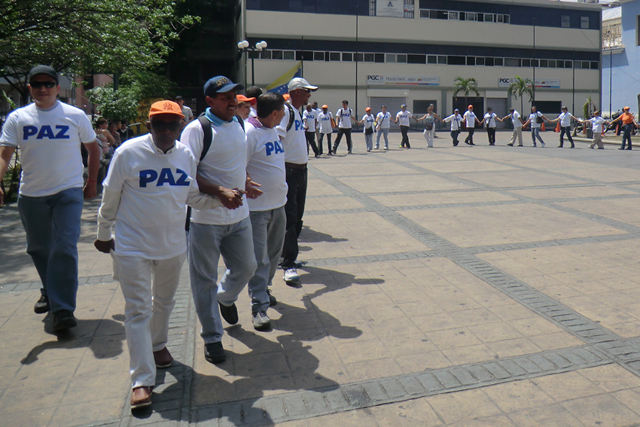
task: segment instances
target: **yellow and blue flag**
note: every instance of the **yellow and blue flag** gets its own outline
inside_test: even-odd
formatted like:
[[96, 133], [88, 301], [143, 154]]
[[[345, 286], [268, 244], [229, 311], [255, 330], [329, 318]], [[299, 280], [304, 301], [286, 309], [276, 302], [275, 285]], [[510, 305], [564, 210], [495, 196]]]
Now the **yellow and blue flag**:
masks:
[[274, 92], [279, 93], [283, 95], [288, 92], [288, 85], [289, 81], [296, 77], [302, 77], [302, 63], [300, 60], [296, 65], [277, 79], [266, 88], [268, 92]]

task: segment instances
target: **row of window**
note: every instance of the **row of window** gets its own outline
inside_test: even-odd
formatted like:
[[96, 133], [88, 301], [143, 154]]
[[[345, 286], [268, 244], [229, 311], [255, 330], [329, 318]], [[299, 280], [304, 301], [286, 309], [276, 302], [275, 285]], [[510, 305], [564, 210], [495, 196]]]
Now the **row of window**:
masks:
[[[574, 61], [570, 60], [542, 59], [530, 59], [495, 57], [446, 55], [406, 54], [384, 53], [369, 53], [310, 51], [280, 50], [264, 50], [259, 52], [249, 52], [249, 58], [284, 60], [339, 62], [355, 62], [392, 63], [458, 65], [481, 66], [531, 67], [542, 68], [565, 68], [570, 69], [574, 67]], [[575, 60], [575, 69], [590, 69], [595, 70], [599, 69], [599, 61], [585, 61]]]
[[420, 9], [420, 18], [447, 20], [483, 22], [500, 23], [510, 24], [510, 15], [506, 14], [481, 13], [471, 12], [442, 10], [424, 9]]

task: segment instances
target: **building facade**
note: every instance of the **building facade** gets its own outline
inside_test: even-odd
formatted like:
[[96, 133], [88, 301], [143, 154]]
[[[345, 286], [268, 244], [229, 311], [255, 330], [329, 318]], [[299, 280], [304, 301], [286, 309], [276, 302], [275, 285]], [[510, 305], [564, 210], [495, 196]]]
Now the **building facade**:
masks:
[[629, 106], [632, 112], [636, 114], [640, 111], [640, 78], [638, 74], [640, 67], [640, 0], [622, 0], [619, 7], [611, 9], [603, 14], [602, 70], [602, 100], [604, 112], [621, 110], [625, 106]]
[[[518, 76], [536, 80], [535, 103], [543, 113], [554, 114], [564, 105], [579, 111], [588, 96], [599, 106], [601, 87], [601, 7], [597, 5], [540, 0], [536, 1], [522, 0], [458, 1], [438, 0], [356, 0], [349, 2], [334, 0], [245, 0], [240, 31], [252, 45], [261, 40], [267, 41], [268, 49], [247, 55], [249, 68], [254, 57], [255, 84], [264, 88], [301, 61], [302, 75], [321, 89], [311, 97], [320, 104], [327, 104], [334, 113], [345, 98], [360, 117], [368, 105], [376, 112], [385, 103], [394, 114], [404, 102], [413, 113], [425, 113], [429, 104], [434, 104], [439, 114], [450, 114], [454, 108], [466, 107], [465, 102], [474, 105], [476, 111], [490, 107], [501, 116], [512, 104], [519, 110], [521, 102], [508, 95], [507, 89], [512, 79]], [[477, 79], [479, 95], [452, 92], [456, 77]], [[530, 111], [529, 98], [525, 94], [524, 111]]]

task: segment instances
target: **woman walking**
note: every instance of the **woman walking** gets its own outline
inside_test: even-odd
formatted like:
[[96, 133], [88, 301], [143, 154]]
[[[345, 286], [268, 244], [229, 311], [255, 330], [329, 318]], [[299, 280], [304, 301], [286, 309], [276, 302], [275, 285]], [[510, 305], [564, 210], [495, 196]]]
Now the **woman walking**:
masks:
[[430, 104], [428, 108], [428, 112], [422, 117], [417, 119], [418, 121], [425, 120], [423, 134], [427, 143], [429, 148], [433, 148], [433, 142], [435, 131], [435, 119], [442, 121], [442, 120], [434, 111], [434, 105]]

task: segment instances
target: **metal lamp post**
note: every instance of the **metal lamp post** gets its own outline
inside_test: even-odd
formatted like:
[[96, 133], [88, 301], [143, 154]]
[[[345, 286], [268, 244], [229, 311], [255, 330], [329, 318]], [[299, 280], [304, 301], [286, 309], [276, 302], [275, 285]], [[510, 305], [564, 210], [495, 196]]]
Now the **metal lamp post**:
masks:
[[[238, 49], [244, 52], [259, 52], [267, 48], [267, 42], [263, 41], [257, 42], [254, 47], [250, 47], [250, 43], [246, 40], [241, 40], [237, 45]], [[255, 86], [255, 71], [254, 64], [255, 54], [251, 56], [252, 85]], [[245, 62], [245, 88], [246, 86], [246, 60]]]

